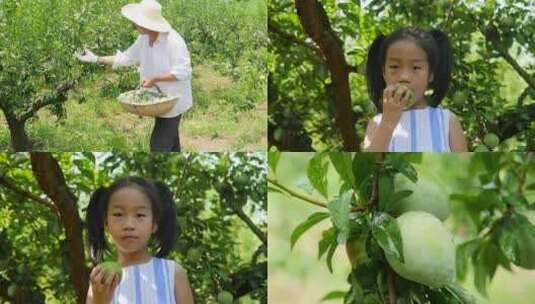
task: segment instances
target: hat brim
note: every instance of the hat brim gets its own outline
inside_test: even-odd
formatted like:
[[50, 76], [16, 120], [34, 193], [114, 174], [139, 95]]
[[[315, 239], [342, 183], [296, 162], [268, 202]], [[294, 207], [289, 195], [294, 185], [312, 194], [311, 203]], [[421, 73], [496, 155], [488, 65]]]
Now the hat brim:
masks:
[[121, 14], [126, 18], [136, 24], [142, 27], [153, 31], [160, 32], [169, 32], [172, 28], [170, 24], [162, 17], [157, 20], [150, 20], [140, 12], [137, 8], [138, 4], [128, 4], [123, 6], [121, 10]]

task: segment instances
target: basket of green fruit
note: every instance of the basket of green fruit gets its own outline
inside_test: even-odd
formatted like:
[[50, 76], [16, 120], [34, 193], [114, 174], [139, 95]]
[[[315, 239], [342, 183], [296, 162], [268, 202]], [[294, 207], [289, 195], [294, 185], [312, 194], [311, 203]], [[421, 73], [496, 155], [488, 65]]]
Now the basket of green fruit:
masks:
[[175, 105], [178, 99], [178, 96], [169, 96], [162, 92], [158, 86], [154, 85], [158, 92], [144, 88], [141, 88], [123, 93], [117, 97], [117, 99], [122, 107], [127, 111], [142, 116], [158, 116], [169, 112]]

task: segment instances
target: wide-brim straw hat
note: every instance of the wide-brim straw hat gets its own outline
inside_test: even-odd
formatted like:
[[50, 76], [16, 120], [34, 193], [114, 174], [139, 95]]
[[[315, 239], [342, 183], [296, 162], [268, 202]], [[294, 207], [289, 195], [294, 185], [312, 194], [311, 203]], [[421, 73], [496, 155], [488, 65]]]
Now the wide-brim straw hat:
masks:
[[122, 7], [121, 11], [122, 15], [131, 21], [140, 26], [147, 29], [158, 32], [169, 32], [171, 29], [171, 25], [167, 21], [162, 15], [161, 10], [161, 5], [154, 0], [144, 0], [139, 3], [129, 4]]

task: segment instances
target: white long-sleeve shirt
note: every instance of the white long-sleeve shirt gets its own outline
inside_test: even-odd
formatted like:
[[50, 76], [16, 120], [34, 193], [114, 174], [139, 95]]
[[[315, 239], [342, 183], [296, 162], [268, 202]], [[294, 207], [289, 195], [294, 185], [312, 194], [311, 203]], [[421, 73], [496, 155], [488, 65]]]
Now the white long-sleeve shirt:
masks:
[[124, 66], [130, 66], [135, 64], [139, 64], [139, 68], [140, 78], [143, 79], [157, 75], [171, 73], [176, 77], [177, 81], [170, 81], [156, 82], [156, 85], [165, 93], [169, 95], [179, 95], [179, 99], [175, 106], [168, 112], [160, 116], [166, 118], [175, 117], [189, 109], [192, 105], [191, 76], [192, 72], [190, 56], [185, 41], [174, 29], [167, 33], [159, 33], [158, 37], [151, 48], [149, 44], [149, 35], [140, 35], [130, 48], [123, 52], [118, 51], [114, 60], [113, 68]]

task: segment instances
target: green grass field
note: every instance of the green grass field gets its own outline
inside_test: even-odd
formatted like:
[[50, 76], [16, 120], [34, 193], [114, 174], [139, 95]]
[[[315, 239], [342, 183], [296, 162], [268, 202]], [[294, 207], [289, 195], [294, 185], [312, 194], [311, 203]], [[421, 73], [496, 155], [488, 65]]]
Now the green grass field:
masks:
[[[123, 111], [115, 98], [103, 96], [100, 92], [104, 83], [116, 81], [117, 73], [110, 70], [101, 75], [83, 82], [77, 90], [86, 97], [86, 102], [79, 104], [73, 95], [66, 103], [66, 118], [58, 121], [47, 109], [39, 111], [38, 117], [26, 125], [31, 139], [35, 141], [34, 149], [46, 151], [97, 151], [120, 150], [148, 150], [150, 135], [153, 124], [153, 118], [141, 117]], [[194, 104], [182, 119], [180, 130], [182, 149], [188, 151], [215, 151], [244, 150], [249, 151], [262, 150], [266, 148], [267, 116], [267, 103], [265, 99], [255, 100], [251, 110], [237, 111], [233, 103], [241, 103], [246, 94], [238, 83], [230, 77], [222, 75], [211, 65], [194, 66], [193, 86]], [[0, 120], [0, 148], [7, 150], [9, 143], [9, 132], [3, 115]]]

